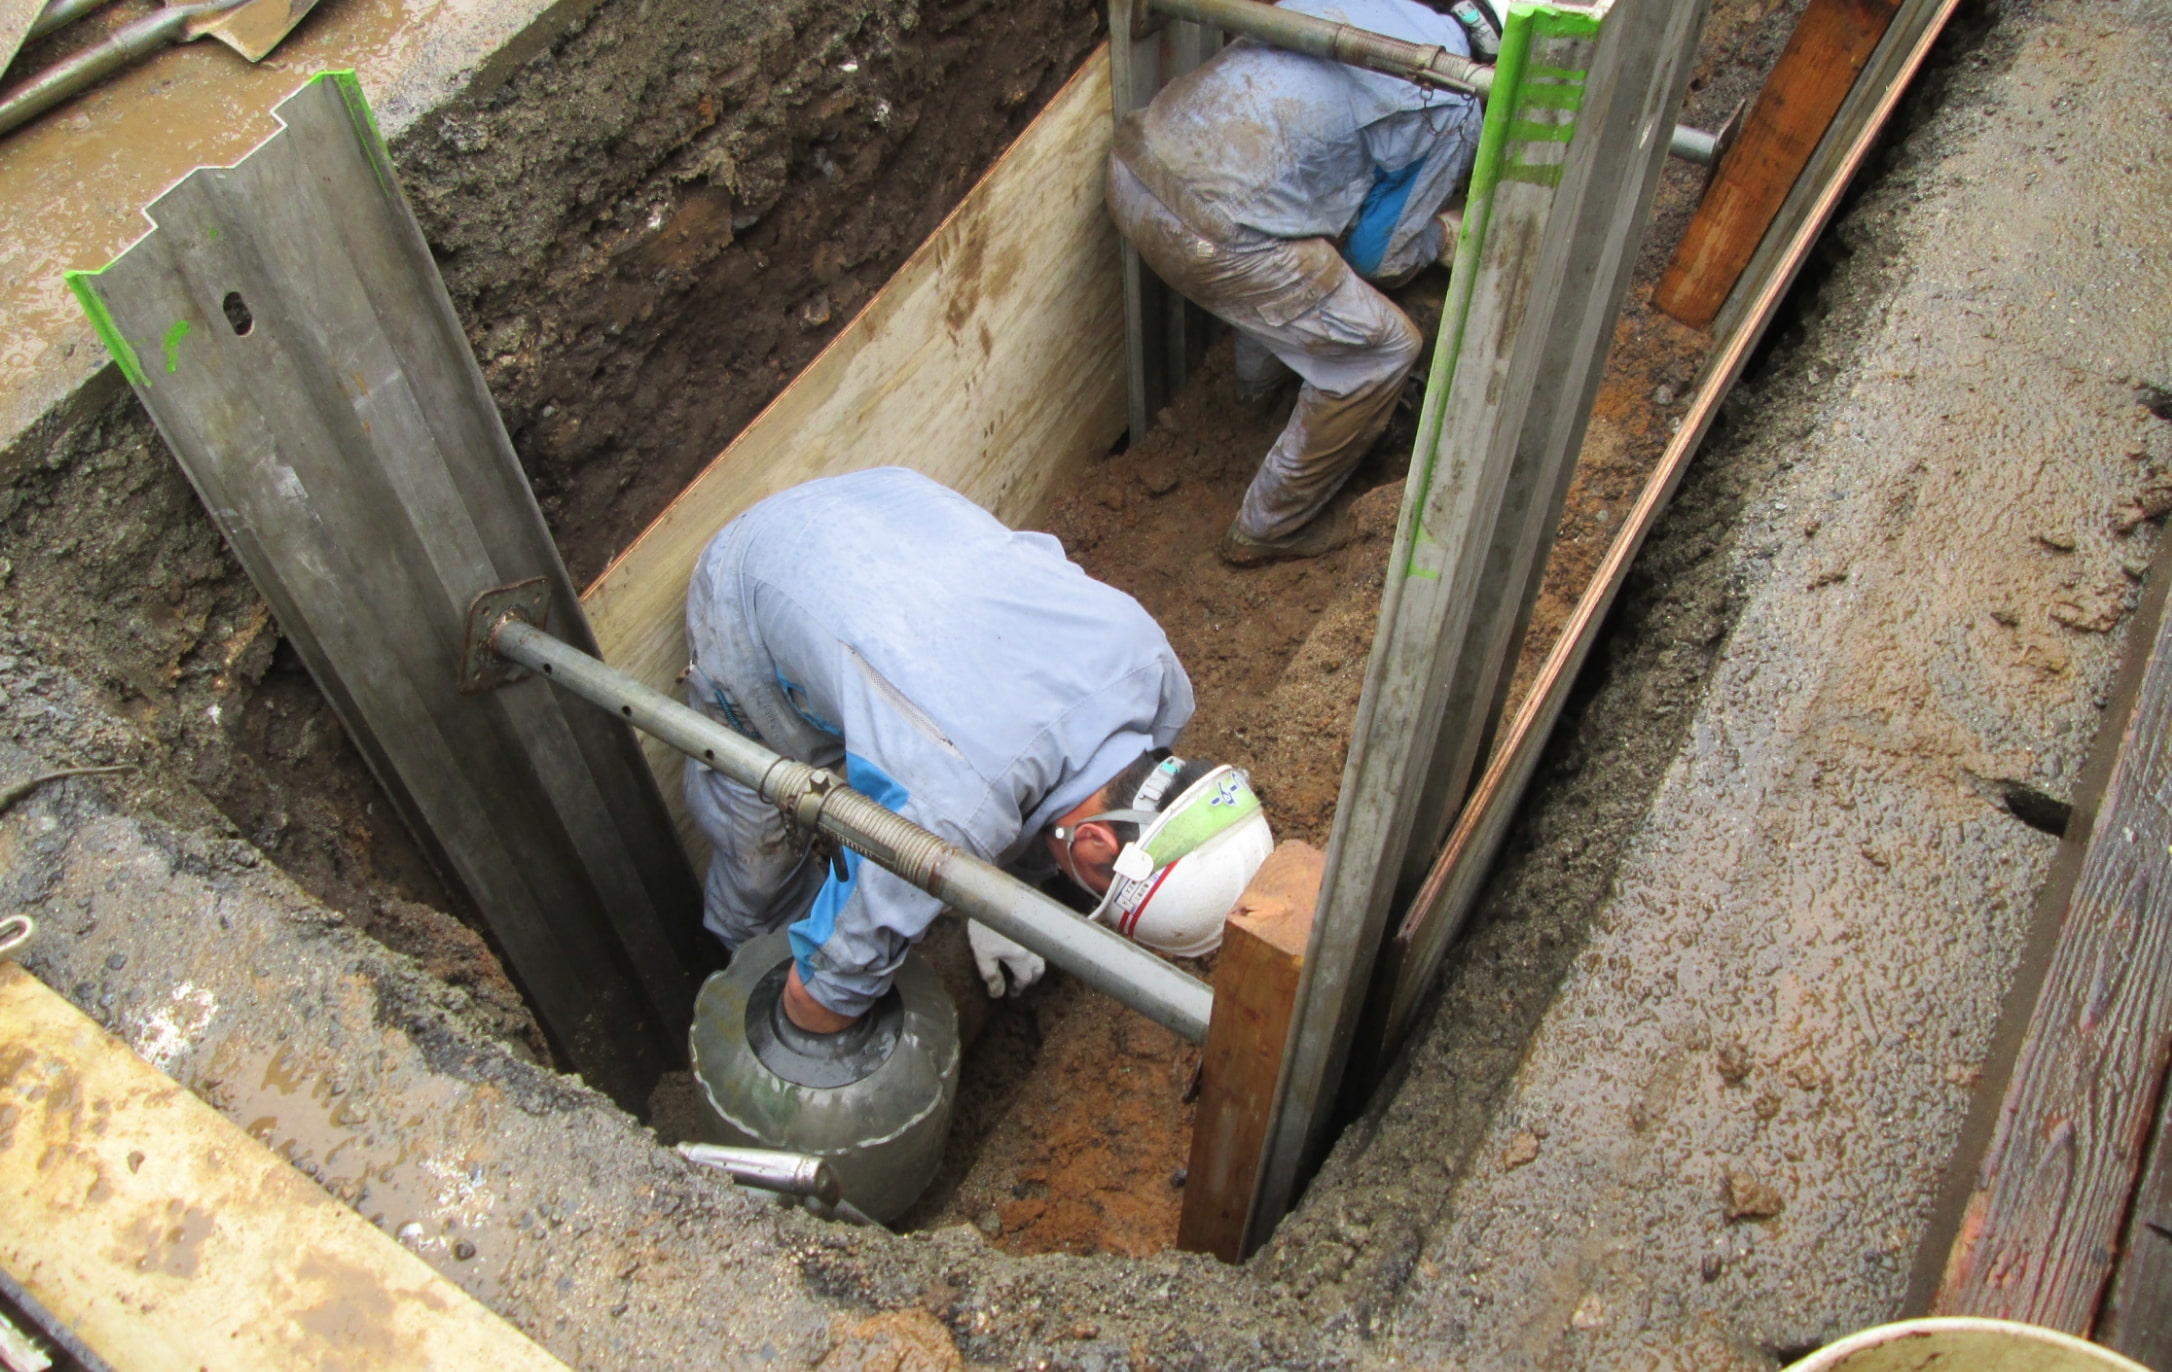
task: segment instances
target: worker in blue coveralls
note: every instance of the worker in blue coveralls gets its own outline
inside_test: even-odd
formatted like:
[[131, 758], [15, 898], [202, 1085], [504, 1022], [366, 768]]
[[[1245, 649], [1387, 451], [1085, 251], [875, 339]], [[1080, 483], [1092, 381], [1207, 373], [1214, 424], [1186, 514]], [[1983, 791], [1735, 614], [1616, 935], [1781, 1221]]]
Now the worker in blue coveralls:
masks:
[[[842, 773], [850, 786], [961, 848], [1030, 880], [1061, 872], [1100, 899], [1092, 917], [1165, 954], [1196, 957], [1217, 947], [1225, 918], [1273, 842], [1244, 773], [1167, 755], [1195, 705], [1189, 680], [1158, 624], [1133, 598], [1084, 574], [1047, 534], [1013, 532], [966, 498], [908, 469], [883, 468], [805, 483], [759, 502], [716, 534], [697, 565], [688, 591], [689, 701], [694, 707], [782, 755]], [[836, 1032], [882, 997], [908, 950], [939, 914], [940, 901], [851, 852], [840, 874], [751, 789], [690, 761], [684, 787], [691, 814], [715, 849], [705, 883], [705, 925], [730, 948], [786, 923], [795, 964], [784, 989], [785, 1012], [805, 1030]], [[1044, 969], [1030, 951], [974, 923], [968, 929], [976, 963], [992, 994], [1029, 985]]]
[[[1354, 530], [1344, 511], [1322, 512], [1386, 425], [1422, 343], [1419, 329], [1369, 281], [1396, 285], [1450, 249], [1443, 203], [1466, 182], [1475, 156], [1483, 114], [1476, 99], [1240, 38], [1121, 122], [1108, 167], [1106, 197], [1116, 224], [1158, 277], [1234, 328], [1239, 395], [1260, 400], [1292, 372], [1303, 382], [1294, 411], [1252, 482], [1219, 551], [1237, 565], [1321, 554], [1348, 541]], [[1415, 0], [1281, 0], [1283, 8], [1468, 56], [1465, 26]]]

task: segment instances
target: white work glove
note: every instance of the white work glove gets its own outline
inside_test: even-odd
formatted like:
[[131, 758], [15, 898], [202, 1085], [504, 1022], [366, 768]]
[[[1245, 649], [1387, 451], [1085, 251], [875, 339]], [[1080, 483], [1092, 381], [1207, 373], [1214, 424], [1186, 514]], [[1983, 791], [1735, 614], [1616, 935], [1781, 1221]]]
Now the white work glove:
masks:
[[1017, 994], [1036, 983], [1045, 972], [1045, 960], [1021, 945], [973, 921], [968, 921], [968, 939], [976, 964], [991, 997], [1000, 998], [1006, 994], [1005, 971], [1010, 975], [1010, 994]]
[[1439, 213], [1436, 218], [1441, 227], [1443, 236], [1437, 259], [1440, 265], [1452, 267], [1455, 259], [1465, 207], [1460, 201]]

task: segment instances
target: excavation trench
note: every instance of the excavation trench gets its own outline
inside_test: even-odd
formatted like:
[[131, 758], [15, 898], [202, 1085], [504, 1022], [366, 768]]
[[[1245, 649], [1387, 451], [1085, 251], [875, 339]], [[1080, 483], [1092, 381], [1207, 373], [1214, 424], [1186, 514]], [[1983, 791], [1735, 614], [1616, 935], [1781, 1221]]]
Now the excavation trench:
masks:
[[[2172, 428], [2134, 395], [2161, 396], [2163, 292], [2069, 207], [2110, 204], [2131, 234], [2162, 218], [2161, 138], [2121, 74], [2163, 66], [2163, 16], [2095, 4], [1991, 14], [1951, 39], [1896, 143], [1647, 545], [1415, 1045], [1261, 1255], [1241, 1269], [1164, 1249], [1181, 1190], [1191, 1053], [1065, 978], [991, 1008], [945, 925], [932, 942], [978, 1032], [948, 1166], [902, 1236], [822, 1224], [717, 1184], [596, 1093], [531, 1061], [548, 1053], [488, 945], [428, 874], [125, 389], [108, 373], [7, 440], [0, 518], [0, 772], [128, 760], [136, 774], [57, 783], [0, 818], [0, 898], [41, 920], [31, 970], [574, 1366], [1026, 1366], [1681, 1365], [1753, 1370], [1892, 1313], [2011, 959], [2000, 959], [2053, 840], [2008, 811], [2018, 786], [2065, 803], [2166, 501]], [[388, 123], [396, 162], [577, 576], [600, 568], [896, 265], [1091, 44], [1094, 16], [810, 6], [650, 15], [615, 0], [572, 18], [477, 87]], [[1370, 627], [1380, 538], [1309, 566], [1225, 572], [1210, 547], [1281, 414], [1235, 410], [1219, 352], [1149, 435], [1088, 467], [1039, 517], [1090, 571], [1130, 588], [1161, 617], [1201, 688], [1192, 748], [1253, 767], [1283, 835], [1323, 839]], [[1540, 637], [1612, 530], [1687, 393], [1696, 347], [1642, 304], [1701, 173], [1670, 167], [1540, 611]], [[1685, 121], [1715, 127], [1778, 50], [1793, 6], [1718, 5]], [[1361, 519], [1384, 528], [1408, 439], [1392, 438], [1359, 475]], [[1785, 1194], [1778, 1213], [1729, 1213], [1737, 1168]], [[2054, 307], [2031, 271], [2077, 261]], [[1975, 390], [1987, 374], [2034, 398], [2000, 407]], [[824, 247], [888, 242], [856, 263]]]
[[[1082, 3], [996, 11], [970, 3], [941, 8], [809, 6], [746, 34], [643, 29], [631, 7], [609, 4], [573, 21], [511, 73], [422, 117], [393, 140], [394, 158], [575, 580], [597, 573], [868, 298], [1086, 54], [1097, 19]], [[472, 918], [425, 864], [125, 389], [105, 376], [16, 441], [0, 527], [12, 645], [0, 671], [7, 690], [104, 722], [64, 737], [144, 769], [116, 792], [155, 819], [245, 840], [346, 920], [457, 989], [463, 1022], [545, 1063], [550, 1051]], [[1320, 561], [1233, 572], [1212, 548], [1290, 402], [1242, 409], [1231, 396], [1226, 339], [1148, 434], [1082, 473], [1041, 518], [1088, 571], [1136, 594], [1169, 632], [1202, 703], [1184, 747], [1252, 769], [1279, 836], [1326, 844], [1414, 425], [1407, 408], [1351, 485], [1364, 539]], [[990, 1004], [976, 983], [954, 920], [929, 940], [973, 1039], [945, 1170], [902, 1227], [928, 1232], [966, 1224], [1009, 1253], [1155, 1255], [1173, 1242], [1189, 1144], [1195, 1049], [1059, 974], [1019, 999]], [[1699, 192], [1700, 169], [1669, 167], [1518, 678], [1520, 688], [1633, 500], [1690, 388], [1706, 340], [1649, 309], [1649, 291]], [[494, 1291], [505, 1254], [462, 1237], [484, 1221], [444, 1201], [462, 1182], [400, 1162], [359, 1171], [353, 1085], [335, 1064], [234, 1041], [205, 1073], [211, 1098], [368, 1217]], [[1795, 7], [1726, 0], [1716, 7], [1685, 121], [1715, 127], [1776, 57]], [[666, 1140], [685, 1130], [694, 1097], [683, 1075], [660, 1086], [651, 1123]], [[1435, 269], [1398, 293], [1431, 338], [1446, 275]], [[439, 1108], [420, 1095], [371, 1114], [394, 1130]], [[612, 136], [582, 140], [567, 108], [612, 122]]]

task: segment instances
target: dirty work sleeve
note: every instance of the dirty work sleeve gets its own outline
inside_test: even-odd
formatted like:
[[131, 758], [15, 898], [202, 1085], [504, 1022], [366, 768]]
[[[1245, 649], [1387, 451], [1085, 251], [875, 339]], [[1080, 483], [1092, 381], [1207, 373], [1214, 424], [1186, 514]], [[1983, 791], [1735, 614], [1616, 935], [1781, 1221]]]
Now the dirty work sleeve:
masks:
[[1475, 158], [1482, 113], [1475, 99], [1439, 94], [1434, 104], [1378, 120], [1364, 129], [1364, 142], [1374, 170], [1372, 183], [1345, 244], [1345, 257], [1363, 277], [1376, 282], [1399, 282], [1439, 256], [1442, 233], [1435, 216], [1451, 195], [1466, 181]]
[[[849, 786], [973, 855], [992, 861], [1014, 843], [1023, 824], [1018, 807], [989, 785], [930, 716], [847, 647], [840, 645], [839, 706]], [[942, 902], [894, 874], [847, 851], [842, 880], [832, 871], [805, 917], [788, 929], [803, 981], [818, 1001], [841, 1014], [859, 1015], [886, 991], [907, 953], [941, 911]]]

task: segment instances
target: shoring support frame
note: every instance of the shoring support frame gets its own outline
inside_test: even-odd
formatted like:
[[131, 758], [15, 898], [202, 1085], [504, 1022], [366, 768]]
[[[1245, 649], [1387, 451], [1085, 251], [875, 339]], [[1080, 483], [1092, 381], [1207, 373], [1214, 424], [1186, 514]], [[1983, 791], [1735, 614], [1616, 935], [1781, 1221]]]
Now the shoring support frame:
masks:
[[[1494, 678], [1514, 650], [1529, 582], [1543, 563], [1662, 164], [1706, 7], [1653, 0], [1518, 6], [1511, 14], [1451, 285], [1330, 846], [1325, 880], [1298, 993], [1251, 1233], [1263, 1238], [1325, 1155], [1349, 1093], [1370, 1085], [1372, 1063], [1353, 1059], [1406, 857], [1453, 813], [1498, 703]], [[1451, 719], [1456, 699], [1480, 707]]]

